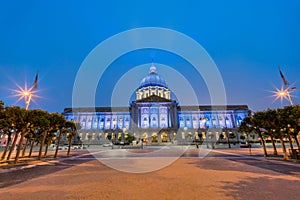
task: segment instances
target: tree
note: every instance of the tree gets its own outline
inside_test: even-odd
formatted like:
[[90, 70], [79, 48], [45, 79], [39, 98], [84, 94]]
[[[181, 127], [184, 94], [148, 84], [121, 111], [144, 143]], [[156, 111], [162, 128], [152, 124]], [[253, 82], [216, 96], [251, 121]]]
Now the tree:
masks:
[[282, 146], [284, 155], [287, 160], [287, 152], [284, 141], [284, 138], [288, 138], [290, 143], [290, 147], [293, 151], [292, 136], [293, 136], [299, 148], [299, 142], [297, 138], [300, 128], [300, 106], [288, 106], [283, 108], [275, 110], [270, 110], [256, 112], [252, 117], [245, 117], [239, 129], [239, 132], [247, 132], [247, 126], [254, 129], [252, 130], [257, 133], [261, 140], [263, 147], [264, 151], [264, 155], [267, 156], [267, 153], [263, 136], [265, 135], [270, 136], [274, 150], [274, 154], [277, 155], [277, 150], [275, 144], [274, 139], [279, 138]]
[[[299, 141], [297, 137], [299, 135], [300, 129], [300, 105], [297, 105], [293, 106], [294, 121], [294, 125], [293, 123], [292, 126], [293, 132], [292, 130], [291, 134], [294, 138], [296, 142], [298, 149], [300, 149]], [[293, 117], [292, 115], [291, 117]]]
[[[231, 148], [230, 141], [230, 137], [228, 132], [228, 128], [226, 127], [227, 128], [223, 128], [223, 132], [224, 131], [226, 135], [226, 139], [228, 144], [228, 148]], [[219, 135], [222, 136], [219, 138], [223, 139], [224, 135], [223, 137], [223, 134]]]
[[19, 157], [23, 142], [24, 135], [26, 134], [28, 126], [29, 126], [28, 121], [28, 114], [26, 110], [22, 108], [15, 106], [11, 106], [13, 107], [7, 107], [5, 110], [6, 113], [7, 111], [7, 115], [11, 121], [14, 128], [15, 132], [13, 143], [7, 158], [7, 160], [9, 160], [13, 150], [14, 150], [19, 134], [20, 132], [20, 138], [14, 162], [16, 164], [18, 161]]
[[52, 130], [50, 131], [49, 131], [45, 139], [46, 148], [45, 146], [44, 158], [45, 156], [46, 158], [48, 151], [48, 149], [52, 142], [55, 137], [56, 131]]
[[132, 135], [134, 134], [127, 134], [127, 138], [124, 139], [129, 143], [131, 143], [135, 140], [137, 139]]
[[67, 136], [69, 143], [67, 154], [68, 157], [70, 154], [71, 147], [72, 145], [72, 141], [75, 136], [77, 132], [77, 129], [80, 129], [80, 127], [79, 123], [76, 123], [72, 121], [67, 121], [66, 124], [65, 124], [68, 136]]
[[113, 139], [112, 138], [112, 134], [110, 133], [109, 132], [106, 138], [109, 140]]
[[[77, 124], [70, 120], [67, 125], [64, 116], [58, 113], [53, 113], [49, 114], [47, 111], [39, 110], [26, 110], [22, 108], [16, 106], [8, 107], [4, 108], [0, 100], [0, 135], [7, 135], [8, 139], [5, 150], [1, 156], [2, 159], [7, 158], [5, 159], [10, 160], [11, 155], [14, 150], [15, 146], [18, 146], [16, 154], [14, 161], [15, 165], [18, 162], [23, 144], [24, 138], [26, 138], [26, 143], [24, 147], [22, 152], [22, 156], [24, 156], [26, 152], [26, 147], [29, 143], [31, 145], [29, 155], [27, 156], [31, 157], [33, 147], [38, 141], [40, 145], [38, 159], [41, 159], [42, 153], [45, 141], [47, 145], [44, 156], [46, 156], [49, 144], [51, 143], [56, 136], [57, 132], [59, 132], [58, 141], [58, 148], [60, 142], [61, 137], [64, 131], [68, 131], [69, 146], [68, 155], [70, 154], [70, 147], [71, 147], [73, 138], [76, 136], [76, 130], [80, 128], [79, 124]], [[12, 139], [13, 138], [10, 151], [8, 150]], [[55, 154], [55, 158], [57, 155], [58, 149], [57, 147]], [[6, 158], [7, 151], [8, 153]]]
[[278, 115], [279, 123], [281, 135], [280, 139], [282, 144], [284, 155], [285, 153], [285, 159], [288, 159], [288, 155], [287, 152], [283, 139], [283, 137], [287, 137], [289, 141], [291, 150], [293, 151], [293, 147], [291, 135], [293, 136], [297, 144], [297, 145], [299, 149], [299, 142], [297, 138], [298, 133], [299, 131], [299, 127], [300, 111], [299, 106], [287, 106], [283, 108], [281, 108], [277, 110], [279, 114]]
[[2, 154], [1, 159], [5, 159], [6, 155], [8, 151], [9, 145], [11, 142], [12, 136], [14, 132], [14, 121], [9, 117], [7, 111], [6, 113], [3, 107], [2, 102], [1, 100], [0, 102], [0, 133], [7, 136], [7, 140], [6, 143], [5, 148]]
[[262, 125], [265, 130], [267, 130], [266, 134], [270, 137], [274, 151], [273, 154], [276, 155], [278, 154], [277, 151], [275, 143], [274, 137], [276, 137], [276, 129], [275, 129], [278, 124], [278, 115], [276, 110], [270, 110], [270, 109], [268, 110], [263, 112], [264, 118]]
[[27, 134], [25, 136], [26, 142], [23, 149], [22, 153], [22, 157], [24, 157], [26, 152], [27, 147], [31, 140], [32, 140], [32, 135], [33, 137], [32, 132], [27, 132]]
[[252, 122], [252, 117], [250, 116], [246, 116], [248, 117], [245, 117], [238, 128], [238, 132], [246, 134], [248, 145], [249, 143], [249, 153], [251, 156], [251, 146], [249, 136], [251, 132], [253, 132], [254, 129], [253, 128], [252, 124], [251, 120]]
[[44, 144], [45, 139], [48, 133], [50, 127], [49, 114], [47, 111], [40, 110], [36, 109], [38, 110], [30, 110], [28, 114], [31, 125], [40, 135], [38, 136], [42, 136], [41, 138], [39, 151], [38, 158], [40, 160], [42, 156], [42, 151]]
[[[46, 146], [44, 156], [46, 156], [48, 151], [48, 148], [52, 142], [55, 137], [56, 139], [56, 136], [57, 132], [61, 129], [64, 123], [64, 119], [62, 115], [58, 113], [51, 113], [48, 115], [49, 119], [49, 128], [48, 133], [45, 139]], [[58, 147], [57, 148], [58, 150]]]
[[30, 149], [28, 157], [31, 157], [33, 148], [35, 144], [36, 144], [38, 140], [41, 135], [41, 133], [39, 129], [34, 129], [34, 128], [30, 130], [32, 135], [31, 140]]
[[65, 133], [65, 127], [66, 121], [63, 115], [56, 113], [54, 114], [53, 115], [53, 116], [55, 119], [59, 134], [57, 140], [56, 148], [55, 151], [54, 158], [56, 158], [58, 153], [58, 149], [60, 144], [61, 138], [63, 133]]
[[[82, 142], [81, 141], [81, 138], [78, 134], [76, 137], [78, 147]], [[97, 136], [98, 141], [100, 139], [98, 137], [100, 136]]]
[[222, 140], [224, 139], [224, 135], [222, 133], [219, 135], [219, 139]]
[[262, 133], [263, 126], [264, 118], [264, 112], [262, 111], [261, 111], [254, 113], [254, 114], [251, 119], [250, 123], [253, 128], [253, 131], [258, 134], [259, 137], [261, 141], [261, 143], [263, 147], [264, 152], [264, 156], [268, 156], [265, 143]]
[[278, 109], [278, 110], [282, 124], [282, 128], [286, 128], [286, 131], [290, 144], [292, 150], [293, 148], [291, 136], [293, 137], [297, 145], [298, 149], [300, 149], [300, 147], [299, 142], [297, 137], [300, 130], [300, 105], [296, 105], [294, 106], [287, 106], [281, 109]]
[[4, 103], [1, 99], [0, 102], [0, 112], [3, 112], [5, 108], [4, 105]]

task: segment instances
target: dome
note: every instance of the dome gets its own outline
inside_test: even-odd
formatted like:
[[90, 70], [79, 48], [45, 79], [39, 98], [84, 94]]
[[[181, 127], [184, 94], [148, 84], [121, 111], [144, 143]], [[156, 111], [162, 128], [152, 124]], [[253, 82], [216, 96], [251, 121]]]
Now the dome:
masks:
[[150, 71], [149, 75], [142, 79], [141, 83], [140, 84], [139, 88], [141, 88], [149, 86], [159, 86], [163, 87], [168, 88], [168, 87], [163, 77], [157, 74], [156, 69], [156, 67], [152, 64], [151, 68], [150, 66]]

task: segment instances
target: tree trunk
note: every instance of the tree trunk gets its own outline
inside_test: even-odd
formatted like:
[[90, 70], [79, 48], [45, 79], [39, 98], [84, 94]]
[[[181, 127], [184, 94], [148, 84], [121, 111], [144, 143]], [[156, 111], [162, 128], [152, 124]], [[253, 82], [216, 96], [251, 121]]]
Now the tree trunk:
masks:
[[276, 155], [278, 155], [275, 143], [273, 136], [270, 136], [272, 143], [273, 148], [274, 150], [273, 154]]
[[30, 151], [28, 156], [30, 159], [34, 145], [37, 139], [38, 138], [34, 138], [34, 139], [31, 144]]
[[62, 130], [60, 130], [59, 133], [59, 135], [56, 148], [54, 156], [54, 158], [56, 158], [58, 153], [58, 149], [59, 147], [62, 134]]
[[226, 129], [225, 133], [226, 135], [226, 139], [228, 144], [228, 148], [231, 148], [229, 136], [227, 129]]
[[69, 140], [69, 144], [67, 154], [68, 157], [70, 154], [71, 146], [72, 140], [72, 136], [70, 136]]
[[5, 159], [6, 154], [8, 150], [10, 142], [11, 142], [11, 132], [8, 136], [8, 139], [6, 144], [5, 149], [1, 157], [1, 161], [3, 159]]
[[7, 157], [7, 160], [9, 160], [11, 156], [12, 152], [13, 152], [16, 145], [17, 140], [19, 133], [15, 132], [15, 134], [13, 142], [11, 148]]
[[292, 137], [291, 139], [290, 133], [288, 133], [288, 137], [291, 150], [293, 151], [294, 150], [292, 142]]
[[286, 148], [284, 142], [282, 138], [280, 138], [280, 139], [282, 146], [284, 157], [285, 160], [288, 160], [288, 154], [286, 150]]
[[39, 151], [38, 160], [41, 160], [42, 155], [42, 151], [44, 144], [45, 139], [47, 135], [47, 131], [44, 131], [43, 137], [41, 142]]
[[47, 143], [45, 150], [44, 156], [46, 157], [47, 156], [48, 148], [50, 144], [48, 144], [52, 141], [50, 139]]
[[299, 141], [298, 140], [297, 135], [294, 135], [294, 136], [298, 149], [300, 149]]
[[24, 148], [22, 152], [22, 157], [26, 156], [25, 155], [26, 149], [29, 143], [29, 139], [26, 139], [26, 142]]
[[248, 146], [249, 151], [249, 155], [252, 155], [251, 148], [250, 138], [249, 135], [251, 133], [246, 133], [247, 135], [247, 140], [249, 147]]
[[263, 145], [264, 155], [266, 158], [268, 156], [266, 148], [265, 142], [260, 131], [258, 131], [258, 134], [261, 139], [262, 145]]
[[18, 161], [21, 150], [24, 137], [27, 131], [26, 127], [25, 129], [24, 127], [23, 130], [22, 130], [20, 139], [19, 144], [17, 150], [15, 159], [14, 163], [15, 165]]

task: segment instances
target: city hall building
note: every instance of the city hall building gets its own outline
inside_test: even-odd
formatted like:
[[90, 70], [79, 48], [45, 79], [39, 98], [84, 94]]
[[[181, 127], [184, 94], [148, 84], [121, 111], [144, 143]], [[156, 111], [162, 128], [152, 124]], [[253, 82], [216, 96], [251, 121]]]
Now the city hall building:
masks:
[[83, 143], [88, 144], [103, 144], [110, 140], [115, 141], [125, 141], [129, 136], [133, 136], [137, 140], [141, 139], [148, 144], [159, 144], [171, 142], [175, 142], [178, 144], [185, 144], [196, 140], [211, 141], [226, 141], [228, 136], [232, 142], [239, 142], [239, 136], [237, 129], [241, 122], [250, 112], [247, 105], [232, 105], [208, 106], [194, 105], [196, 106], [180, 106], [177, 101], [171, 98], [171, 91], [163, 77], [158, 74], [154, 65], [151, 65], [149, 74], [143, 78], [140, 84], [135, 91], [136, 96], [135, 100], [130, 103], [129, 107], [107, 107], [85, 108], [65, 108], [64, 113], [66, 120], [72, 120], [79, 123], [81, 128], [77, 133]]

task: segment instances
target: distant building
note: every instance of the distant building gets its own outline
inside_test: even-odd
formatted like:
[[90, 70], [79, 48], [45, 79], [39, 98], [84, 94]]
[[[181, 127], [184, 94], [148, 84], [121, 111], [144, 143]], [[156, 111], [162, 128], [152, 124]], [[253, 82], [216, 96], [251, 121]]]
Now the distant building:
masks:
[[136, 99], [130, 103], [130, 107], [108, 107], [86, 108], [64, 108], [64, 114], [67, 119], [80, 123], [81, 128], [78, 132], [79, 136], [84, 143], [93, 144], [100, 144], [108, 141], [108, 139], [115, 140], [125, 140], [130, 134], [137, 139], [141, 139], [145, 142], [155, 144], [153, 143], [175, 142], [179, 144], [184, 144], [196, 140], [226, 141], [226, 137], [230, 137], [230, 141], [237, 142], [239, 139], [237, 128], [241, 122], [250, 112], [247, 105], [232, 105], [210, 106], [203, 106], [199, 105], [193, 106], [179, 106], [176, 100], [171, 99], [171, 92], [162, 76], [158, 74], [154, 65], [150, 66], [150, 73], [141, 81], [140, 85], [136, 90]]

